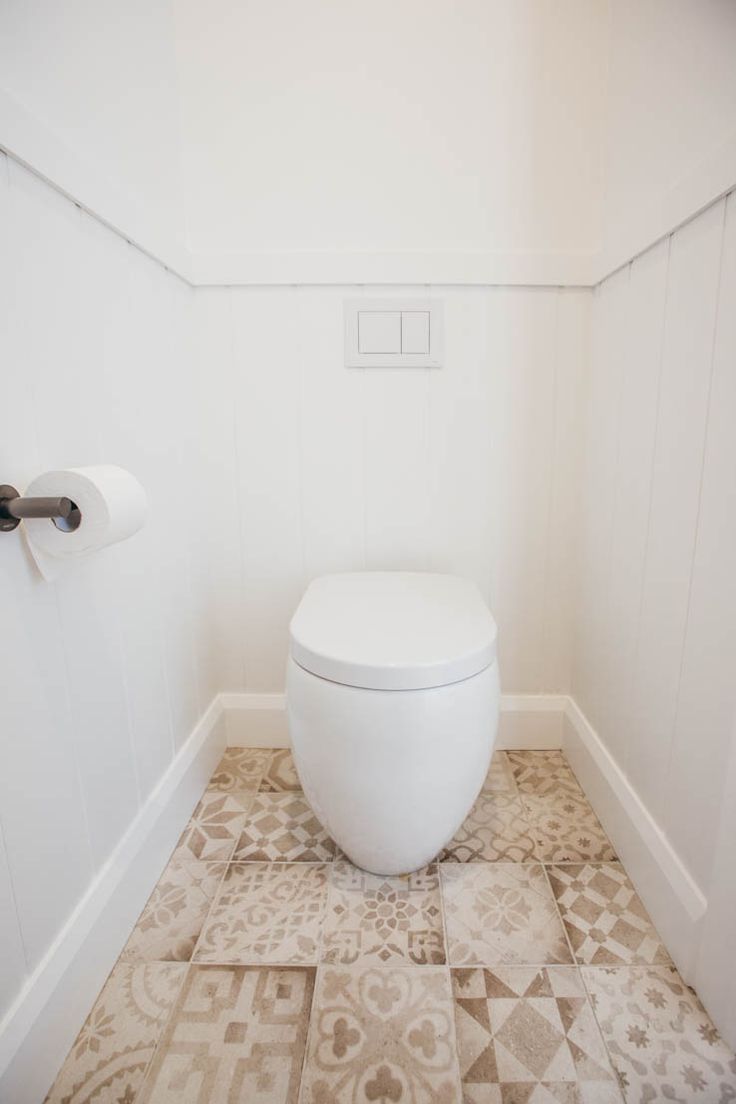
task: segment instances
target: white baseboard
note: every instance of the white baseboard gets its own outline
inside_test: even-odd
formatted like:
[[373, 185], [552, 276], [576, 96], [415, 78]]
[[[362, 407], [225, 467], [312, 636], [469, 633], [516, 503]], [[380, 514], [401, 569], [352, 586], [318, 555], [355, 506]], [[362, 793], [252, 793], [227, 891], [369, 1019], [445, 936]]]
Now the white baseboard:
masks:
[[226, 746], [224, 717], [219, 699], [215, 698], [154, 790], [0, 1024], [0, 1101], [16, 1104], [38, 1104], [42, 1101], [131, 931], [178, 838]]
[[692, 980], [699, 939], [699, 931], [707, 906], [707, 900], [661, 829], [576, 703], [569, 698], [563, 724], [563, 747], [585, 793], [604, 827], [674, 961], [686, 981]]
[[[562, 747], [563, 719], [567, 699], [565, 695], [505, 694], [501, 696], [501, 711], [498, 736], [496, 746], [500, 749], [549, 749]], [[285, 748], [290, 746], [286, 716], [285, 697], [283, 693], [235, 693], [220, 693], [219, 700], [225, 714], [228, 746]]]

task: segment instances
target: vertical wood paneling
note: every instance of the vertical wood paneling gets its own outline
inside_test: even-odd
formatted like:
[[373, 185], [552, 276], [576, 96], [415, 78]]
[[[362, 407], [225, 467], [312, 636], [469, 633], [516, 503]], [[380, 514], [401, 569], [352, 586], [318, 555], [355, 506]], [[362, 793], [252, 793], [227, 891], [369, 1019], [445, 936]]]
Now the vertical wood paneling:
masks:
[[25, 955], [3, 838], [0, 829], [0, 1018], [4, 1015], [25, 980], [26, 972]]

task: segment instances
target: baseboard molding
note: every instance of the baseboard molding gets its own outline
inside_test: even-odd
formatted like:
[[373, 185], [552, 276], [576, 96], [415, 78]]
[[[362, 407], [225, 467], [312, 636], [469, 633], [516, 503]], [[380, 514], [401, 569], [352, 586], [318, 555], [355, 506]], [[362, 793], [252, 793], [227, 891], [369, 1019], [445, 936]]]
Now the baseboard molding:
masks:
[[701, 924], [707, 908], [707, 900], [659, 826], [574, 700], [568, 699], [563, 724], [563, 748], [580, 783], [611, 840], [653, 921], [685, 980], [692, 981]]
[[43, 1099], [122, 948], [226, 745], [225, 720], [219, 698], [215, 698], [138, 814], [133, 823], [0, 1024], [0, 1100], [20, 1104], [39, 1104]]
[[[501, 696], [501, 712], [496, 747], [500, 749], [549, 749], [562, 747], [563, 721], [567, 699], [565, 695], [505, 694]], [[225, 715], [228, 746], [286, 748], [290, 746], [286, 715], [285, 698], [283, 693], [236, 693], [220, 693], [219, 700]]]

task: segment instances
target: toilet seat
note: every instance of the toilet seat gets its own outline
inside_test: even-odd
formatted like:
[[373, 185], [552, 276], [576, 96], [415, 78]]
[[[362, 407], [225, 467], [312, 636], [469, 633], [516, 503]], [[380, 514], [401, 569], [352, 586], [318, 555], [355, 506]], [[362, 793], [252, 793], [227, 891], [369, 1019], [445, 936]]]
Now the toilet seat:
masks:
[[450, 575], [400, 572], [368, 572], [328, 575], [311, 582], [290, 624], [290, 654], [296, 663], [311, 674], [346, 686], [382, 690], [415, 690], [448, 685], [472, 677], [491, 665], [496, 657], [497, 627], [475, 584]]

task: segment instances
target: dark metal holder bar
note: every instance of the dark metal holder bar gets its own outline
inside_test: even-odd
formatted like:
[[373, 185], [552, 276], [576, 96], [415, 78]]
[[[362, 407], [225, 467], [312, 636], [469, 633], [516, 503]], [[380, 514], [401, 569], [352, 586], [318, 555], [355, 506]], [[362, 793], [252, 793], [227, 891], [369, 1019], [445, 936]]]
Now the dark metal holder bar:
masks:
[[22, 497], [13, 485], [0, 485], [0, 531], [13, 531], [23, 518], [48, 518], [53, 520], [57, 527], [65, 531], [74, 531], [81, 523], [81, 512], [73, 501], [67, 497]]

